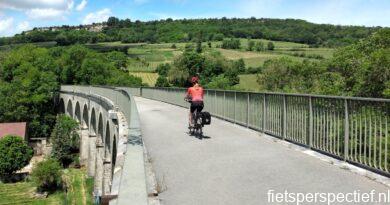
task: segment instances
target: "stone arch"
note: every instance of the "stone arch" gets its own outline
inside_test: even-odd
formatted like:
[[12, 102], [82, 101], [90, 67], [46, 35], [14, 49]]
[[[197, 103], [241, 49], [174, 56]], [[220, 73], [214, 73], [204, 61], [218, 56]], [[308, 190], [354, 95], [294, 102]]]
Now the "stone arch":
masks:
[[93, 140], [90, 140], [90, 134], [91, 134], [89, 130], [89, 116], [87, 104], [84, 104], [82, 111], [82, 117], [80, 123], [81, 131], [80, 150], [80, 155], [81, 163], [85, 165], [89, 157], [87, 157], [91, 154], [89, 153], [91, 148], [89, 147], [91, 147], [90, 142], [91, 144]]
[[81, 123], [84, 128], [88, 128], [89, 120], [88, 112], [88, 108], [86, 104], [85, 104], [83, 108], [83, 110], [82, 114], [83, 114]]
[[106, 123], [106, 130], [104, 144], [105, 142], [105, 157], [108, 158], [111, 151], [110, 138], [111, 137], [110, 134], [111, 134], [110, 131], [110, 124], [108, 120]]
[[80, 104], [77, 100], [75, 108], [75, 116], [76, 120], [80, 123], [81, 121], [81, 111]]
[[98, 124], [97, 128], [98, 128], [97, 134], [96, 145], [96, 161], [95, 166], [96, 166], [95, 170], [96, 170], [94, 183], [95, 181], [95, 191], [96, 189], [98, 195], [102, 197], [103, 191], [103, 184], [104, 176], [103, 178], [104, 170], [104, 146], [103, 141], [104, 133], [103, 120], [102, 113], [100, 113], [98, 119]]
[[73, 108], [72, 101], [70, 100], [68, 100], [67, 107], [66, 111], [69, 116], [73, 118]]
[[102, 113], [99, 114], [98, 123], [98, 134], [97, 132], [99, 139], [100, 137], [101, 142], [103, 142], [104, 130], [103, 124], [103, 120]]
[[95, 135], [97, 131], [96, 126], [96, 115], [95, 108], [92, 108], [90, 122], [90, 128], [91, 128], [90, 130], [92, 135]]
[[111, 159], [112, 164], [112, 168], [111, 172], [112, 170], [111, 176], [113, 176], [114, 171], [116, 163], [117, 148], [116, 135], [114, 135], [113, 138], [112, 152]]
[[58, 110], [60, 114], [64, 114], [65, 112], [65, 103], [63, 98], [61, 98], [59, 103], [59, 107], [57, 108], [60, 110]]

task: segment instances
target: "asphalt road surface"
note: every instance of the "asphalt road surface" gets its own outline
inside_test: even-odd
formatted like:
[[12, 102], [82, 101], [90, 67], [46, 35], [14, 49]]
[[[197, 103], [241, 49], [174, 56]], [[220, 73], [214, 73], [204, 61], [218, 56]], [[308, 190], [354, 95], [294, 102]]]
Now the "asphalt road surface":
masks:
[[188, 110], [183, 108], [168, 104], [143, 98], [137, 97], [135, 98], [140, 116], [143, 139], [150, 156], [157, 179], [161, 187], [166, 188], [159, 196], [163, 205], [251, 205], [274, 204], [287, 204], [285, 203], [267, 203], [270, 197], [267, 193], [271, 190], [282, 193], [286, 190], [292, 193], [347, 193], [357, 191], [361, 193], [371, 191], [387, 193], [389, 188], [365, 177], [337, 167], [316, 158], [274, 142], [271, 137], [264, 137], [259, 133], [212, 117], [212, 124], [204, 129], [205, 138], [201, 140], [189, 135], [187, 127]]

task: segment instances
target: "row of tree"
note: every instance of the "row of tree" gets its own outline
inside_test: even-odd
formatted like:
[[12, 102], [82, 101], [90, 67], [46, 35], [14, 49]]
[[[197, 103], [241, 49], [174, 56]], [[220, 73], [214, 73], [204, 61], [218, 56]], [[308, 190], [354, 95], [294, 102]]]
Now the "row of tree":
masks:
[[379, 27], [345, 26], [340, 26], [324, 24], [314, 24], [303, 20], [287, 19], [281, 19], [251, 18], [245, 19], [235, 18], [229, 19], [225, 18], [195, 19], [190, 20], [186, 19], [176, 20], [169, 19], [156, 21], [148, 21], [144, 22], [138, 21], [133, 22], [128, 19], [121, 20], [115, 17], [110, 17], [107, 22], [106, 26], [102, 32], [90, 32], [85, 29], [70, 29], [67, 26], [62, 29], [40, 31], [36, 29], [29, 32], [16, 35], [10, 38], [0, 38], [0, 45], [19, 43], [25, 43], [49, 41], [56, 41], [61, 45], [67, 45], [77, 43], [89, 43], [112, 41], [121, 41], [126, 43], [147, 42], [153, 43], [160, 42], [184, 42], [195, 41], [201, 36], [203, 42], [210, 41], [220, 41], [226, 38], [241, 38], [264, 39], [305, 43], [315, 46], [324, 46], [331, 47], [347, 45], [367, 36], [380, 29]]
[[306, 60], [302, 62], [296, 61], [289, 58], [273, 59], [266, 62], [258, 74], [258, 82], [264, 91], [270, 91], [304, 93], [311, 93], [333, 95], [339, 95], [390, 98], [390, 29], [382, 29], [370, 37], [352, 45], [338, 49], [330, 60], [314, 61], [310, 61]]
[[55, 122], [56, 110], [54, 99], [57, 95], [61, 84], [103, 85], [139, 86], [143, 83], [141, 79], [130, 75], [122, 69], [125, 67], [127, 56], [119, 52], [99, 53], [79, 45], [68, 47], [56, 47], [48, 49], [30, 45], [26, 45], [3, 54], [0, 58], [0, 122], [15, 121], [24, 121], [29, 122], [29, 135], [32, 137], [48, 137]]
[[191, 85], [189, 79], [193, 76], [199, 76], [201, 83], [202, 84], [209, 88], [228, 89], [239, 83], [239, 74], [245, 72], [245, 62], [241, 59], [237, 61], [229, 61], [217, 51], [201, 53], [194, 49], [189, 48], [184, 51], [184, 53], [175, 59], [172, 64], [162, 64], [158, 66], [157, 71], [159, 75], [156, 84], [157, 87], [166, 87], [170, 86], [183, 87], [187, 87]]

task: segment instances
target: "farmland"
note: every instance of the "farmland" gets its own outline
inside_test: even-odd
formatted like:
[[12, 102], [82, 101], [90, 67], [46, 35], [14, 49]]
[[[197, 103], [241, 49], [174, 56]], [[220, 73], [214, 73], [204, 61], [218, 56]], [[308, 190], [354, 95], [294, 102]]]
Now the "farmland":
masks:
[[[247, 47], [248, 43], [248, 39], [240, 39], [241, 46], [240, 49], [225, 49], [221, 48], [222, 41], [202, 42], [202, 49], [204, 53], [219, 52], [229, 60], [236, 60], [243, 59], [245, 63], [246, 68], [253, 68], [262, 67], [265, 61], [284, 57], [288, 57], [295, 61], [328, 59], [333, 56], [334, 49], [330, 48], [310, 48], [309, 45], [291, 42], [276, 41], [272, 41], [261, 39], [253, 39], [254, 43], [261, 42], [265, 45], [267, 45], [269, 41], [273, 43], [275, 47], [274, 50], [252, 51], [248, 51]], [[150, 86], [154, 86], [158, 75], [155, 71], [158, 65], [166, 63], [172, 63], [175, 58], [184, 52], [185, 48], [189, 46], [195, 47], [195, 43], [165, 43], [149, 44], [143, 43], [123, 44], [119, 42], [111, 42], [109, 43], [97, 43], [98, 47], [106, 47], [111, 48], [115, 47], [120, 48], [127, 47], [127, 54], [128, 58], [127, 63], [127, 69], [129, 73], [142, 79], [144, 83]], [[259, 88], [254, 87], [256, 80], [256, 75], [240, 75], [240, 84], [235, 86], [236, 89], [245, 90], [258, 90]]]
[[136, 76], [136, 77], [140, 77], [142, 79], [143, 83], [147, 84], [149, 86], [154, 86], [158, 77], [158, 74], [157, 73], [147, 72], [130, 72], [130, 74]]

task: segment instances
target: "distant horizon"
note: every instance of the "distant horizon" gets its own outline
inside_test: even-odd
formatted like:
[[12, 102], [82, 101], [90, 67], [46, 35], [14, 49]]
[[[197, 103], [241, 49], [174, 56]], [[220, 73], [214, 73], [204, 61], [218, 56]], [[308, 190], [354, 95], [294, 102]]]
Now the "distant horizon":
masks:
[[2, 0], [0, 3], [0, 37], [11, 36], [19, 33], [41, 27], [52, 27], [66, 25], [73, 26], [84, 25], [93, 23], [100, 23], [107, 20], [111, 15], [121, 19], [129, 18], [133, 21], [139, 20], [143, 22], [159, 20], [170, 18], [175, 20], [186, 19], [230, 18], [249, 18], [251, 17], [271, 19], [289, 19], [302, 20], [316, 24], [325, 24], [345, 26], [386, 27], [390, 27], [390, 1], [382, 0], [345, 0], [341, 1], [335, 0], [267, 0], [201, 0], [197, 1], [191, 0], [115, 0], [111, 1], [97, 0], [38, 0], [34, 1], [28, 0]]

